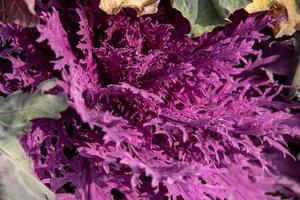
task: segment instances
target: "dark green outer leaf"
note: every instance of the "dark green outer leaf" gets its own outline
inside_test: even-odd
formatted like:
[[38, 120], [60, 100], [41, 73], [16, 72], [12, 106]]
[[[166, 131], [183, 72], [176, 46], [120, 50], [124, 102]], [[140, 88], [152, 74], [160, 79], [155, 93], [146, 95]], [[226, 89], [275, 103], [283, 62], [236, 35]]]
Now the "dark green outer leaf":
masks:
[[43, 91], [51, 89], [55, 84], [55, 80], [51, 80], [41, 84], [40, 88], [34, 93], [30, 95], [28, 94], [23, 94], [19, 92], [16, 92], [5, 98], [0, 97], [0, 125], [6, 132], [10, 132], [12, 134], [19, 134], [27, 130], [30, 125], [30, 120], [37, 118], [45, 118], [43, 117], [52, 118], [60, 118], [60, 112], [66, 109], [67, 105], [66, 103], [67, 99], [66, 99], [65, 95], [57, 95], [43, 94]]
[[222, 25], [228, 22], [227, 16], [237, 10], [244, 7], [252, 1], [248, 0], [173, 0], [172, 4], [175, 9], [181, 11], [182, 15], [188, 19], [191, 25], [191, 35], [194, 37], [199, 36], [201, 33], [210, 31], [217, 26]]

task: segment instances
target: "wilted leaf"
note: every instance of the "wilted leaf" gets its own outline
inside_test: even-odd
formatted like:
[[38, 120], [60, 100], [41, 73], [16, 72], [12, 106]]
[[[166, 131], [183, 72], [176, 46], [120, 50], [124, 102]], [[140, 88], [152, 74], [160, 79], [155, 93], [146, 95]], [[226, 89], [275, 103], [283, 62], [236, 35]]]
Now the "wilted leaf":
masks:
[[172, 0], [172, 6], [177, 10], [181, 11], [182, 15], [188, 19], [191, 25], [191, 36], [199, 36], [201, 33], [210, 31], [217, 26], [225, 24], [229, 21], [227, 17], [236, 10], [243, 8], [251, 2], [250, 0]]
[[269, 8], [272, 6], [270, 5], [273, 0], [253, 0], [253, 2], [248, 5], [247, 5], [245, 9], [249, 12], [251, 13], [260, 11], [269, 10]]
[[35, 93], [31, 94], [23, 94], [20, 92], [16, 92], [6, 98], [2, 97], [0, 99], [0, 199], [19, 200], [55, 200], [55, 195], [50, 190], [36, 179], [33, 174], [31, 163], [16, 136], [26, 131], [30, 126], [30, 120], [43, 117], [54, 118], [60, 117], [59, 113], [67, 108], [67, 101], [65, 95], [56, 95], [44, 94], [43, 92], [54, 87], [57, 82], [53, 79], [42, 83]]
[[142, 15], [155, 13], [157, 12], [157, 8], [160, 0], [101, 0], [100, 3], [99, 7], [104, 11], [109, 14], [111, 14], [115, 15], [115, 14], [119, 13], [122, 8], [132, 8], [136, 10], [138, 15]]
[[0, 0], [0, 22], [7, 23], [15, 23], [28, 27], [34, 26], [38, 23], [38, 18], [35, 14], [34, 8], [35, 4], [35, 0]]
[[253, 3], [249, 4], [246, 8], [246, 10], [250, 13], [267, 10], [271, 9], [274, 16], [274, 17], [278, 17], [278, 15], [283, 16], [283, 18], [287, 18], [275, 23], [274, 32], [278, 38], [284, 35], [293, 35], [296, 30], [300, 30], [300, 2], [296, 2], [299, 0], [254, 0]]

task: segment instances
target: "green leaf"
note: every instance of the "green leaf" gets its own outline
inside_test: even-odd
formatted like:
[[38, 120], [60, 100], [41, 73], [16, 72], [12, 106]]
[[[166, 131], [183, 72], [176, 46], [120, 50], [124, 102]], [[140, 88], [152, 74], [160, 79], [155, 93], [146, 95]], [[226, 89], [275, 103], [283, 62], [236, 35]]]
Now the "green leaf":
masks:
[[0, 97], [0, 125], [4, 131], [9, 132], [12, 134], [19, 134], [27, 131], [30, 126], [30, 120], [37, 118], [41, 118], [45, 117], [52, 118], [60, 118], [60, 112], [67, 108], [67, 101], [65, 95], [57, 95], [43, 94], [43, 92], [50, 89], [56, 85], [56, 80], [50, 80], [41, 84], [37, 91], [32, 94], [23, 94], [19, 91], [12, 94], [6, 98]]
[[67, 108], [67, 99], [63, 94], [58, 95], [44, 94], [44, 92], [53, 88], [56, 84], [56, 80], [52, 79], [42, 83], [36, 91], [32, 94], [23, 94], [20, 92], [16, 92], [7, 97], [0, 97], [0, 199], [11, 200], [52, 200], [56, 199], [54, 194], [44, 185], [36, 179], [32, 171], [32, 165], [30, 160], [23, 149], [17, 138], [17, 136], [27, 131], [30, 127], [30, 120], [38, 118], [60, 118], [60, 112]]
[[[10, 136], [3, 141], [1, 139], [0, 146], [0, 199], [9, 200], [55, 200], [55, 194], [51, 192], [48, 188], [37, 180], [34, 176], [31, 167], [31, 163], [19, 142], [15, 137]], [[9, 149], [2, 150], [9, 145]], [[19, 159], [14, 159], [17, 157]]]
[[172, 0], [172, 6], [176, 9], [180, 11], [184, 17], [188, 19], [191, 25], [191, 34], [194, 38], [205, 32], [211, 31], [215, 27], [226, 24], [229, 20], [227, 19], [230, 14], [239, 9], [243, 8], [251, 2], [250, 0]]

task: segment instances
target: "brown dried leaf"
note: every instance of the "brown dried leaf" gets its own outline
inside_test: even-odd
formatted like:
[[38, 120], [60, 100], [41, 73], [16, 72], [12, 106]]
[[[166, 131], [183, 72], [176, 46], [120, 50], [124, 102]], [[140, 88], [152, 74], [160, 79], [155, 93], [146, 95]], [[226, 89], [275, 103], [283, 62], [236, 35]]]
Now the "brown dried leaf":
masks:
[[38, 21], [38, 18], [34, 10], [35, 2], [35, 0], [0, 0], [0, 22], [7, 23], [14, 23], [27, 27], [31, 27], [36, 25]]
[[274, 32], [276, 35], [276, 37], [280, 37], [284, 35], [290, 35], [294, 34], [295, 31], [300, 30], [300, 6], [298, 0], [253, 0], [253, 3], [249, 4], [246, 8], [247, 11], [251, 13], [270, 9], [272, 12], [274, 17], [282, 16], [286, 17], [287, 20], [280, 21], [275, 23]]
[[132, 8], [136, 10], [138, 15], [152, 14], [157, 12], [157, 8], [160, 0], [101, 0], [99, 6], [102, 10], [109, 14], [114, 15], [118, 14], [122, 9], [123, 8]]

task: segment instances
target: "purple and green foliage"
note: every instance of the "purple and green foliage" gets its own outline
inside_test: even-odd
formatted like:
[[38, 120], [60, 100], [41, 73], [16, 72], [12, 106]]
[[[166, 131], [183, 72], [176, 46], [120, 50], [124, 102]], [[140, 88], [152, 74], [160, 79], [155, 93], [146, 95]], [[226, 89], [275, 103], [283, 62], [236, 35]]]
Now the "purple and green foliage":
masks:
[[54, 192], [59, 200], [98, 200], [122, 199], [135, 200], [139, 199], [162, 200], [166, 198], [182, 200], [231, 199], [244, 200], [279, 199], [285, 197], [300, 198], [300, 166], [297, 160], [297, 141], [300, 136], [299, 102], [289, 100], [289, 92], [292, 88], [286, 79], [290, 71], [289, 64], [294, 55], [293, 39], [275, 40], [270, 30], [274, 19], [269, 12], [249, 14], [243, 10], [236, 11], [230, 17], [231, 23], [195, 38], [188, 36], [190, 29], [188, 21], [165, 1], [161, 3], [156, 14], [137, 17], [133, 10], [127, 9], [112, 17], [98, 9], [99, 1], [66, 1], [50, 0], [36, 2], [36, 11], [40, 18], [38, 26], [25, 28], [12, 24], [0, 24], [0, 92], [4, 97], [15, 91], [34, 92], [40, 83], [51, 78], [58, 78], [58, 85], [47, 93], [56, 95], [64, 93], [68, 96], [69, 108], [61, 114], [61, 119], [35, 119], [29, 133], [20, 138], [25, 150], [32, 160], [36, 176]]

